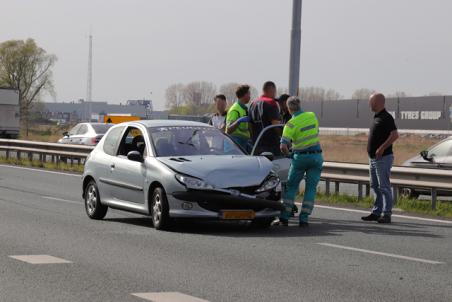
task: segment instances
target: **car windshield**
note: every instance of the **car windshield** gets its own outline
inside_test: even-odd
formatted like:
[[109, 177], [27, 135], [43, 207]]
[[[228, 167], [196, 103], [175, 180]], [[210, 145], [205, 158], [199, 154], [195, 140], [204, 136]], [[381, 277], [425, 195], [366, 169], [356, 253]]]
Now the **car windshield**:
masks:
[[175, 127], [155, 127], [149, 129], [151, 139], [155, 147], [157, 157], [178, 156], [209, 155], [244, 155], [243, 151], [227, 136], [218, 130], [210, 127], [177, 126]]
[[105, 134], [110, 127], [114, 125], [112, 124], [91, 124], [91, 125], [97, 134]]

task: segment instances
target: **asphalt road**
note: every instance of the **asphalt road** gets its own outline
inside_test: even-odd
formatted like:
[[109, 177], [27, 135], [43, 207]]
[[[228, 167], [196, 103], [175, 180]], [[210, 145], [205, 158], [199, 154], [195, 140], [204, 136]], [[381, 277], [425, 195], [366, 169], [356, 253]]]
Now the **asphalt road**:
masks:
[[[146, 301], [131, 294], [136, 293], [176, 292], [210, 301], [452, 301], [452, 223], [395, 217], [392, 226], [360, 222], [362, 213], [322, 207], [315, 210], [309, 229], [298, 229], [295, 219], [289, 228], [276, 227], [266, 230], [255, 230], [244, 224], [206, 223], [182, 224], [169, 233], [153, 230], [149, 218], [124, 212], [110, 210], [104, 221], [89, 220], [85, 214], [81, 198], [81, 180], [79, 175], [54, 173], [4, 166], [0, 166], [0, 301]], [[18, 255], [49, 255], [71, 262], [54, 264], [30, 264], [10, 257]], [[166, 300], [157, 297], [154, 301], [190, 302], [189, 298], [174, 298]]]

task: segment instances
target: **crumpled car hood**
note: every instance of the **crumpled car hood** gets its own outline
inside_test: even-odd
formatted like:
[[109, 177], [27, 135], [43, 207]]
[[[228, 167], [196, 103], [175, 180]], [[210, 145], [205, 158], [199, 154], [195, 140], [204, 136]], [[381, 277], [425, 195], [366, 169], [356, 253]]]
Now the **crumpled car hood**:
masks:
[[214, 155], [206, 156], [165, 157], [159, 157], [158, 160], [177, 172], [199, 178], [218, 188], [244, 187], [260, 185], [272, 170], [272, 164], [266, 157], [260, 157], [240, 155], [226, 155], [222, 156]]

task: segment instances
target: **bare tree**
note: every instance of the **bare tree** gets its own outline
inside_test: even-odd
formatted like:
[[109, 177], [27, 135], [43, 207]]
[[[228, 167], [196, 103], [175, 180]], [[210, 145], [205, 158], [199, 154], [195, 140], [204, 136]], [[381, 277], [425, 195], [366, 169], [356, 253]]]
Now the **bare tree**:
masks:
[[343, 97], [340, 93], [333, 89], [329, 89], [325, 92], [325, 96], [324, 100], [331, 101], [335, 101], [343, 98]]
[[54, 95], [54, 90], [52, 78], [52, 68], [56, 61], [56, 56], [48, 53], [37, 45], [33, 39], [28, 39], [24, 41], [20, 40], [11, 40], [0, 43], [0, 86], [4, 86], [13, 88], [19, 91], [20, 115], [21, 125], [25, 127], [27, 137], [28, 136], [29, 122], [29, 115], [33, 102], [38, 101], [44, 91]]
[[325, 88], [321, 87], [317, 87], [311, 86], [313, 87], [308, 87], [300, 88], [300, 97], [302, 101], [325, 101], [338, 100], [342, 97], [339, 92], [335, 91], [334, 89], [330, 89], [326, 90]]
[[279, 96], [283, 94], [289, 94], [289, 91], [287, 87], [282, 87], [278, 86], [277, 89], [277, 95]]
[[192, 82], [186, 85], [184, 91], [184, 98], [187, 104], [191, 104], [195, 106], [200, 106], [204, 104], [208, 104], [212, 102], [216, 93], [216, 87], [213, 83], [209, 82], [201, 81], [195, 81], [197, 82]]
[[227, 100], [230, 104], [235, 102], [236, 100], [237, 102], [236, 91], [237, 87], [241, 85], [241, 84], [233, 82], [229, 82], [231, 83], [228, 83], [221, 85], [218, 92], [225, 95]]
[[387, 94], [387, 97], [390, 98], [400, 98], [409, 97], [409, 94], [405, 93], [407, 92], [401, 91], [395, 91], [397, 92]]
[[439, 92], [430, 92], [425, 95], [426, 96], [444, 96], [444, 94]]
[[354, 91], [352, 95], [352, 99], [357, 100], [367, 100], [375, 91], [374, 89], [362, 88]]
[[259, 92], [255, 87], [250, 85], [251, 100], [254, 100], [258, 98], [259, 96]]
[[184, 98], [183, 100], [185, 86], [181, 83], [176, 83], [178, 84], [173, 84], [168, 87], [167, 88], [165, 92], [166, 103], [166, 107], [169, 109], [176, 109], [180, 107], [184, 102]]

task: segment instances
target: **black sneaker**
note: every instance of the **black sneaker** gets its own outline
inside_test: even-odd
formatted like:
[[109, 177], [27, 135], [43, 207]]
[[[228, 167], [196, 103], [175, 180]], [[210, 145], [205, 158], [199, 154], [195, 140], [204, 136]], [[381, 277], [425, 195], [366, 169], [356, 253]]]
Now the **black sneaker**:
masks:
[[385, 215], [381, 217], [377, 220], [378, 222], [379, 223], [387, 223], [387, 224], [391, 223], [391, 216], [389, 215]]
[[288, 226], [288, 220], [286, 219], [280, 218], [272, 222], [272, 226]]
[[380, 216], [372, 213], [370, 215], [362, 217], [360, 218], [364, 221], [378, 221], [380, 218]]
[[299, 223], [299, 227], [302, 228], [304, 228], [309, 227], [309, 223], [304, 221], [300, 221]]

